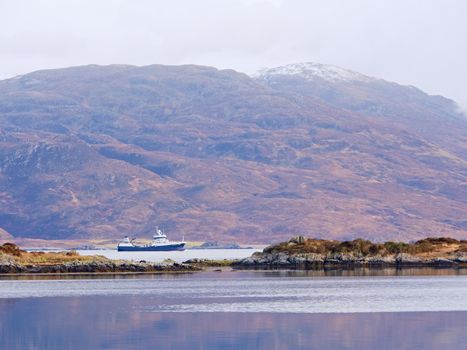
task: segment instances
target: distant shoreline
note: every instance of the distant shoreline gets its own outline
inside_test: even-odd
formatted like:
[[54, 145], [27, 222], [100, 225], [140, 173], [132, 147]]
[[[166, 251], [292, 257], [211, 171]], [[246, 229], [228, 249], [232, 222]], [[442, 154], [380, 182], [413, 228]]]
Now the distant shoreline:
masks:
[[0, 275], [55, 274], [121, 274], [180, 273], [204, 271], [208, 268], [257, 269], [265, 270], [278, 269], [301, 270], [322, 270], [385, 269], [423, 268], [448, 269], [460, 269], [467, 268], [467, 241], [460, 241], [449, 238], [429, 238], [408, 244], [399, 242], [373, 243], [365, 240], [337, 241], [310, 239], [298, 235], [288, 241], [266, 247], [262, 252], [255, 252], [249, 257], [236, 260], [214, 260], [193, 258], [183, 262], [177, 262], [170, 259], [159, 262], [124, 260], [115, 260], [99, 255], [81, 255], [74, 251], [62, 252], [25, 251], [10, 243], [0, 246]]

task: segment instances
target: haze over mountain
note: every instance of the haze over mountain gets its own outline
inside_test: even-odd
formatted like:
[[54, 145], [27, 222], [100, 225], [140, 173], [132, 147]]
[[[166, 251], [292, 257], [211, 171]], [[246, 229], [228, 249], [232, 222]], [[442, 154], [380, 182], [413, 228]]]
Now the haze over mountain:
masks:
[[183, 235], [190, 240], [211, 240], [257, 242], [275, 241], [300, 233], [318, 237], [347, 239], [357, 237], [385, 240], [415, 239], [427, 236], [467, 237], [467, 121], [453, 101], [440, 96], [430, 96], [414, 87], [403, 86], [336, 67], [310, 62], [263, 70], [251, 77], [238, 72], [194, 65], [166, 66], [93, 65], [35, 72], [0, 82], [0, 237], [75, 238], [121, 237], [126, 234], [140, 237], [149, 235], [156, 224], [165, 228], [172, 238]]

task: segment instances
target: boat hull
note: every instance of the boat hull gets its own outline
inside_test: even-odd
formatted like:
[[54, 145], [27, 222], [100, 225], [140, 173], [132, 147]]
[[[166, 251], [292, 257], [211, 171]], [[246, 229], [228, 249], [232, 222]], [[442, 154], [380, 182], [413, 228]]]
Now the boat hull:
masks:
[[117, 249], [119, 251], [127, 251], [125, 252], [131, 251], [140, 252], [161, 251], [181, 251], [185, 250], [185, 243], [174, 243], [176, 244], [171, 244], [156, 246], [118, 246]]

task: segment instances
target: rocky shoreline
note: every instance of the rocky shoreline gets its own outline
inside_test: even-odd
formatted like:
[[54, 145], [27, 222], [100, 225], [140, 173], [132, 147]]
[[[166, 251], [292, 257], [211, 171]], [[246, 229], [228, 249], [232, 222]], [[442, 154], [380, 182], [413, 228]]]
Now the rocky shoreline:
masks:
[[[394, 252], [382, 249], [378, 252], [377, 249], [365, 251], [361, 249], [355, 249], [353, 245], [349, 244], [355, 251], [339, 252], [334, 251], [338, 245], [327, 245], [333, 248], [326, 248], [330, 250], [326, 252], [312, 252], [312, 250], [320, 250], [308, 248], [314, 243], [330, 242], [332, 241], [314, 240], [310, 240], [300, 236], [293, 238], [287, 242], [282, 243], [265, 248], [262, 252], [256, 252], [252, 256], [233, 263], [234, 268], [276, 268], [299, 269], [356, 268], [362, 267], [373, 268], [379, 268], [392, 267], [396, 268], [413, 267], [467, 268], [467, 252], [461, 249], [453, 249], [447, 253], [440, 254], [433, 256], [429, 254], [412, 254], [405, 252]], [[439, 247], [447, 246], [450, 244], [440, 242]], [[350, 243], [357, 242], [357, 240], [349, 242]], [[348, 242], [342, 242], [341, 245]], [[466, 244], [463, 240], [462, 244]]]
[[60, 264], [42, 265], [24, 265], [12, 263], [0, 263], [0, 274], [52, 274], [83, 273], [142, 273], [175, 272], [193, 272], [202, 270], [199, 267], [187, 264], [181, 264], [176, 262], [162, 263], [133, 262], [131, 261], [94, 261], [86, 262], [77, 261]]
[[57, 274], [80, 273], [151, 273], [188, 272], [201, 271], [200, 267], [189, 264], [179, 263], [169, 259], [159, 263], [154, 263], [143, 261], [112, 260], [101, 256], [82, 256], [73, 251], [61, 252], [28, 252], [11, 243], [6, 243], [0, 246], [0, 274]]
[[361, 257], [348, 254], [323, 255], [321, 254], [294, 254], [290, 255], [286, 253], [264, 253], [258, 252], [249, 257], [233, 263], [233, 267], [243, 267], [266, 268], [272, 267], [313, 269], [332, 268], [372, 267], [458, 267], [467, 268], [467, 256], [460, 256], [453, 259], [442, 258], [428, 259], [424, 259], [401, 253], [394, 256], [388, 257], [377, 256], [373, 257]]

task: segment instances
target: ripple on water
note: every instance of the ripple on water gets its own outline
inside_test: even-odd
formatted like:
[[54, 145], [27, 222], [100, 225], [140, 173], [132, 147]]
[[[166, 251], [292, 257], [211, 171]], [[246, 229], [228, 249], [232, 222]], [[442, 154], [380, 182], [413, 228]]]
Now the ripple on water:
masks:
[[138, 310], [144, 312], [264, 312], [321, 313], [344, 312], [437, 311], [467, 311], [467, 276], [414, 276], [408, 277], [396, 276], [358, 277], [288, 277], [278, 274], [264, 274], [252, 272], [225, 272], [220, 274], [212, 273], [200, 273], [189, 275], [166, 276], [156, 275], [150, 278], [93, 279], [33, 280], [0, 280], [0, 298], [76, 297], [87, 296], [128, 296], [144, 298], [145, 302]]

